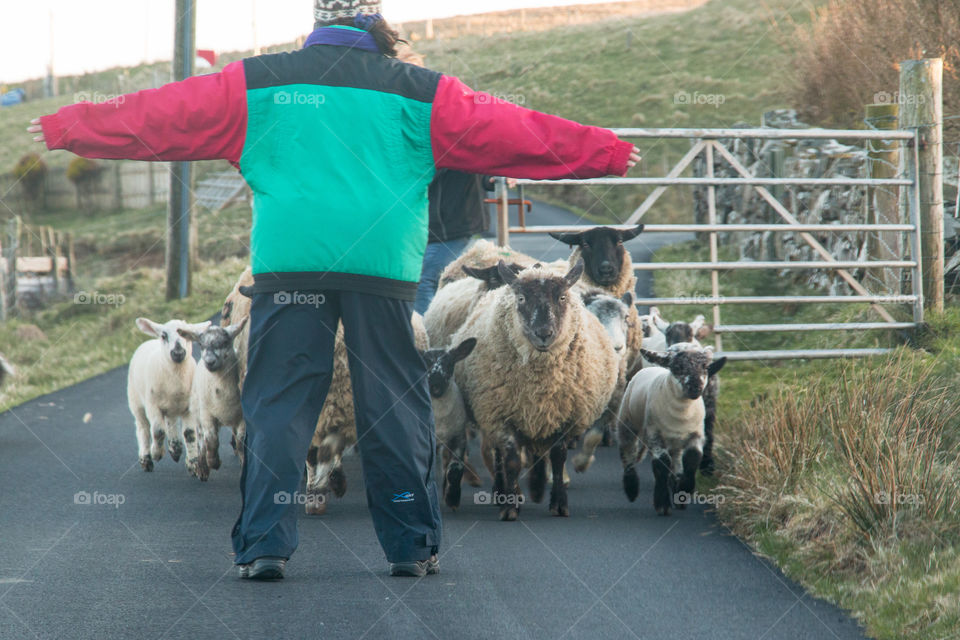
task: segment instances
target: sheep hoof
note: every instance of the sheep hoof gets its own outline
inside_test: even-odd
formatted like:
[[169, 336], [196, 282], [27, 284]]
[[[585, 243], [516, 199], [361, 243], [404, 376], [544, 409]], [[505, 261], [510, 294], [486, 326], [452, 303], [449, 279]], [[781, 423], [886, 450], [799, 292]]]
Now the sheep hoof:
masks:
[[468, 464], [465, 467], [464, 475], [466, 482], [472, 487], [478, 488], [482, 486], [482, 482], [479, 476], [475, 470]]
[[329, 478], [329, 485], [336, 497], [339, 498], [345, 494], [347, 487], [346, 477], [342, 467], [342, 465], [338, 465], [330, 471]]
[[317, 491], [308, 491], [307, 498], [305, 505], [305, 511], [307, 515], [315, 515], [319, 516], [325, 514], [327, 509], [326, 498], [324, 493]]
[[577, 473], [583, 473], [589, 469], [595, 458], [595, 456], [587, 456], [582, 453], [578, 453], [573, 459], [574, 468]]
[[218, 454], [209, 455], [209, 453], [206, 457], [206, 461], [209, 469], [216, 470], [221, 467], [221, 460]]
[[633, 465], [630, 465], [624, 469], [623, 476], [623, 485], [625, 493], [629, 501], [631, 502], [635, 501], [639, 493], [639, 478]]
[[517, 521], [519, 514], [519, 509], [514, 506], [510, 506], [505, 508], [500, 511], [499, 517], [501, 521]]
[[705, 476], [713, 476], [715, 469], [715, 464], [713, 459], [704, 457], [701, 461], [700, 468], [700, 473]]
[[171, 441], [168, 445], [168, 450], [170, 454], [171, 459], [175, 462], [179, 462], [183, 451], [183, 443], [180, 441]]
[[149, 456], [141, 456], [139, 460], [141, 466], [145, 472], [152, 472], [154, 467], [153, 459]]
[[669, 516], [671, 512], [670, 507], [659, 507], [655, 509], [657, 510], [658, 515], [665, 516]]
[[158, 461], [162, 459], [163, 455], [163, 450], [162, 446], [156, 446], [151, 448], [151, 457], [154, 461]]
[[569, 517], [569, 510], [568, 506], [564, 505], [557, 505], [550, 508], [551, 515], [558, 517]]
[[448, 468], [445, 478], [444, 496], [445, 502], [449, 507], [455, 510], [460, 505], [461, 497], [461, 485], [463, 474], [463, 467], [460, 463], [452, 462]]

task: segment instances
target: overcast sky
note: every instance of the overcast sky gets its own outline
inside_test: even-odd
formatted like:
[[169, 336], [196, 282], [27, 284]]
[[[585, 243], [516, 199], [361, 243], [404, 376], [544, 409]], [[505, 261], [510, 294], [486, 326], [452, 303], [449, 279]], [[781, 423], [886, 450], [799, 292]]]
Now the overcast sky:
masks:
[[[171, 59], [173, 43], [174, 0], [0, 0], [0, 84], [44, 75], [51, 53], [51, 11], [52, 19], [54, 69], [58, 75], [69, 75], [156, 60]], [[261, 45], [289, 42], [312, 27], [312, 0], [197, 0], [197, 48], [221, 51], [251, 49], [254, 41], [254, 15], [258, 40]], [[384, 0], [384, 16], [395, 22], [528, 7], [597, 3], [604, 0]]]

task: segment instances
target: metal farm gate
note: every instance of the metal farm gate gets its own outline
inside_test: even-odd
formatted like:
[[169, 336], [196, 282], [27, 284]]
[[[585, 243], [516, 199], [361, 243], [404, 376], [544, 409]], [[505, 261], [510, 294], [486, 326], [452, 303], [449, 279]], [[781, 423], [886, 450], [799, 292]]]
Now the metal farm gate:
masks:
[[[755, 332], [773, 332], [912, 329], [923, 323], [923, 309], [918, 182], [918, 134], [916, 130], [847, 130], [750, 128], [738, 129], [653, 129], [625, 128], [612, 130], [624, 139], [689, 139], [691, 148], [665, 176], [543, 181], [518, 180], [518, 185], [639, 185], [656, 187], [623, 225], [612, 225], [621, 228], [637, 224], [669, 186], [686, 185], [706, 187], [708, 218], [707, 224], [647, 224], [643, 233], [692, 232], [709, 234], [709, 262], [633, 263], [635, 271], [674, 270], [710, 270], [713, 295], [693, 299], [685, 297], [639, 298], [637, 305], [711, 305], [717, 352], [733, 360], [856, 357], [881, 354], [890, 350], [883, 348], [847, 349], [807, 349], [764, 351], [722, 351], [723, 334]], [[900, 143], [903, 160], [895, 178], [833, 178], [757, 177], [726, 147], [725, 142], [751, 139], [771, 140], [832, 139]], [[767, 188], [780, 186], [823, 187], [888, 188], [899, 192], [899, 200], [909, 224], [833, 224], [803, 223]], [[719, 288], [718, 270], [744, 270], [749, 269], [832, 270], [854, 291], [852, 295], [721, 296]], [[875, 322], [800, 324], [722, 324], [722, 305], [759, 303], [788, 304], [869, 303], [883, 321]], [[723, 262], [718, 257], [718, 234], [725, 232], [794, 232], [818, 256], [818, 260], [748, 261]], [[875, 260], [837, 260], [810, 232], [867, 232], [904, 233], [903, 248], [910, 258]], [[776, 224], [724, 224], [717, 220], [717, 188], [726, 185], [750, 185], [778, 216]], [[893, 269], [910, 277], [898, 279], [908, 283], [909, 293], [890, 295], [872, 293], [849, 270], [866, 268]], [[522, 214], [519, 226], [509, 226], [507, 193], [502, 179], [498, 188], [498, 244], [508, 245], [510, 233], [544, 233], [554, 231], [577, 231], [591, 226], [526, 226]], [[883, 305], [909, 305], [912, 309], [912, 322], [898, 322]], [[705, 158], [705, 177], [680, 177], [702, 153]], [[723, 158], [737, 177], [715, 177], [714, 158]]]

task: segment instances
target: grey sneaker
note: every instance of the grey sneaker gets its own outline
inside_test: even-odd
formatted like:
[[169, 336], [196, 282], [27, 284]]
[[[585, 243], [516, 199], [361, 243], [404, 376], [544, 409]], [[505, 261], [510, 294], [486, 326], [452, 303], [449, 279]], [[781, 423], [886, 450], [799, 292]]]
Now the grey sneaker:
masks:
[[283, 579], [285, 566], [287, 559], [280, 557], [265, 556], [256, 559], [252, 562], [247, 564], [238, 565], [239, 578], [258, 580], [274, 580]]
[[426, 560], [395, 563], [390, 564], [390, 576], [415, 577], [423, 577], [427, 575], [440, 574], [438, 557], [435, 555]]

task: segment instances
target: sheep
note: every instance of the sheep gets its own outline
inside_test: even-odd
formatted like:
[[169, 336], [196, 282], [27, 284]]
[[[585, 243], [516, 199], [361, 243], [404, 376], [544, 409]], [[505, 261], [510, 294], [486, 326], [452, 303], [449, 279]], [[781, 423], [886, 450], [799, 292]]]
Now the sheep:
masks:
[[127, 390], [128, 406], [135, 419], [139, 462], [144, 471], [153, 471], [154, 463], [162, 458], [164, 440], [168, 438], [168, 449], [173, 460], [178, 463], [183, 447], [176, 421], [188, 414], [190, 393], [195, 366], [191, 353], [191, 342], [180, 335], [177, 330], [184, 329], [201, 334], [211, 323], [190, 324], [174, 319], [162, 325], [140, 316], [135, 325], [144, 333], [154, 338], [143, 343], [134, 351], [128, 370]]
[[590, 427], [583, 439], [581, 450], [574, 458], [574, 469], [581, 474], [586, 471], [595, 459], [595, 450], [608, 436], [612, 432], [613, 424], [627, 381], [627, 351], [626, 344], [629, 327], [628, 321], [634, 298], [632, 292], [627, 291], [618, 299], [604, 293], [600, 290], [591, 290], [583, 294], [583, 301], [586, 309], [596, 316], [610, 337], [614, 350], [618, 355], [619, 366], [617, 384], [606, 409], [600, 419]]
[[427, 365], [429, 390], [431, 397], [438, 445], [441, 450], [443, 477], [443, 495], [446, 504], [453, 509], [459, 508], [461, 494], [461, 484], [464, 472], [467, 452], [467, 425], [469, 421], [468, 412], [459, 388], [452, 378], [456, 363], [464, 359], [472, 352], [477, 342], [475, 338], [468, 338], [450, 350], [432, 349], [420, 352]]
[[[719, 386], [719, 377], [711, 374], [702, 393], [705, 407], [704, 430], [705, 440], [700, 467], [701, 472], [705, 475], [712, 475], [715, 469], [715, 461], [713, 456], [714, 428], [716, 421], [716, 411]], [[668, 347], [678, 343], [691, 343], [699, 345], [699, 340], [703, 339], [709, 334], [711, 327], [705, 324], [703, 315], [699, 315], [690, 323], [676, 321], [668, 325], [664, 333], [665, 342]]]
[[700, 464], [704, 442], [704, 421], [705, 409], [702, 394], [709, 377], [717, 374], [726, 362], [726, 358], [712, 359], [712, 351], [691, 343], [676, 343], [665, 352], [643, 351], [643, 356], [655, 365], [640, 370], [629, 382], [618, 412], [621, 463], [623, 467], [623, 488], [629, 500], [634, 502], [639, 492], [639, 480], [635, 465], [641, 462], [649, 448], [653, 456], [652, 467], [655, 480], [654, 507], [659, 515], [668, 515], [673, 507], [684, 508], [695, 490], [695, 477]]
[[[487, 292], [504, 285], [496, 265], [485, 267], [472, 267], [468, 265], [462, 265], [461, 270], [467, 277], [452, 281], [439, 289], [423, 317], [424, 325], [432, 348], [440, 348], [448, 346], [450, 337], [459, 329], [473, 308]], [[523, 267], [519, 264], [511, 263], [507, 265], [517, 274]]]
[[455, 379], [485, 439], [494, 451], [494, 503], [500, 505], [500, 520], [517, 520], [521, 499], [518, 482], [524, 453], [530, 464], [529, 490], [533, 502], [542, 501], [546, 483], [546, 456], [549, 452], [552, 474], [550, 512], [556, 516], [569, 516], [567, 493], [562, 479], [568, 441], [584, 433], [603, 413], [616, 386], [618, 371], [617, 358], [610, 339], [597, 319], [585, 309], [579, 295], [571, 295], [571, 290], [585, 270], [581, 260], [561, 276], [544, 267], [532, 266], [515, 275], [501, 260], [499, 270], [507, 285], [489, 293], [483, 305], [477, 306], [452, 340], [457, 344], [469, 337], [476, 337], [478, 342], [472, 353], [455, 367]]
[[500, 247], [485, 239], [479, 238], [472, 243], [452, 262], [445, 267], [439, 280], [438, 291], [453, 282], [469, 276], [462, 267], [482, 268], [495, 267], [500, 260], [526, 267], [536, 263], [536, 259], [507, 247]]
[[[238, 324], [245, 318], [249, 317], [252, 300], [250, 294], [250, 288], [254, 283], [252, 268], [247, 266], [226, 298], [222, 308], [220, 321], [221, 327], [227, 327], [233, 324]], [[235, 342], [238, 361], [238, 383], [241, 387], [246, 373], [247, 349], [249, 334], [249, 325], [245, 325]]]
[[[342, 456], [345, 449], [355, 444], [357, 436], [347, 350], [343, 336], [343, 325], [339, 323], [335, 340], [333, 373], [331, 382], [306, 458], [307, 478], [306, 482], [307, 496], [305, 503], [306, 513], [313, 515], [322, 515], [327, 509], [326, 497], [330, 490], [338, 497], [342, 497], [346, 490], [346, 477], [342, 465]], [[413, 313], [411, 320], [417, 350], [425, 351], [429, 346], [421, 315]]]
[[245, 315], [238, 323], [227, 327], [211, 326], [200, 334], [183, 328], [176, 330], [182, 337], [198, 344], [201, 350], [200, 364], [194, 374], [191, 389], [188, 414], [184, 419], [183, 437], [186, 444], [186, 468], [201, 481], [207, 481], [211, 469], [218, 469], [221, 465], [219, 454], [219, 430], [221, 426], [230, 426], [232, 431], [231, 444], [242, 465], [244, 456], [243, 447], [245, 432], [241, 404], [239, 376], [239, 360], [233, 341], [245, 327], [248, 319]]
[[0, 385], [2, 385], [6, 377], [9, 376], [15, 375], [16, 371], [12, 364], [6, 359], [7, 358], [0, 353]]

